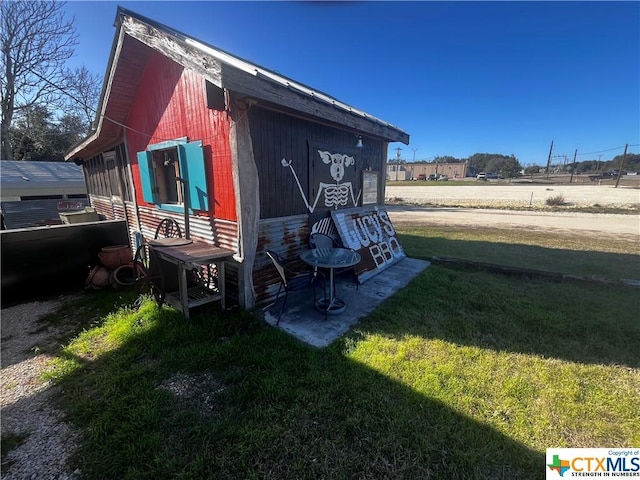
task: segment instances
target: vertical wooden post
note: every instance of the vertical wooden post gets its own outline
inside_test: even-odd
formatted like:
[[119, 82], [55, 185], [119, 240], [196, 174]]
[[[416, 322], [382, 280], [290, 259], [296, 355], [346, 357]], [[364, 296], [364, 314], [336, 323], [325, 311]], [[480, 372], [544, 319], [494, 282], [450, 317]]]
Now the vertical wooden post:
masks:
[[622, 172], [626, 158], [628, 146], [626, 143], [625, 147], [623, 157], [620, 164], [618, 173], [616, 181], [615, 188], [617, 188], [619, 184]]
[[255, 304], [255, 294], [253, 282], [253, 267], [257, 250], [258, 241], [260, 209], [259, 198], [259, 180], [253, 152], [248, 114], [251, 105], [241, 100], [230, 99], [229, 104], [233, 123], [230, 128], [229, 137], [232, 159], [232, 171], [236, 202], [236, 209], [238, 225], [238, 254], [234, 258], [239, 262], [238, 273], [238, 293], [240, 308], [251, 309]]

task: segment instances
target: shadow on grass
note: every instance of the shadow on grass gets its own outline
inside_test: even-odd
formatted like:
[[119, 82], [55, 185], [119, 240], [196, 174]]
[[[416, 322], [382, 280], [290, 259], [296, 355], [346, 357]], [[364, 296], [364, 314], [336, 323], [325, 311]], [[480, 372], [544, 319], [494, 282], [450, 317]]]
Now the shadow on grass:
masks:
[[[339, 348], [316, 349], [299, 343], [278, 330], [264, 326], [247, 313], [224, 314], [211, 310], [195, 315], [192, 322], [186, 322], [174, 311], [147, 304], [127, 316], [128, 339], [119, 348], [90, 361], [83, 360], [79, 369], [58, 379], [65, 393], [62, 400], [70, 419], [86, 431], [85, 442], [74, 458], [86, 479], [228, 478], [276, 478], [280, 479], [351, 478], [391, 479], [404, 478], [539, 478], [544, 470], [544, 455], [417, 392], [345, 357]], [[179, 388], [185, 378], [196, 379], [189, 387]], [[67, 354], [71, 361], [76, 354], [70, 349]]]
[[412, 281], [409, 286], [386, 301], [361, 326], [366, 332], [401, 338], [411, 335], [493, 350], [537, 355], [587, 364], [617, 364], [635, 368], [640, 367], [640, 326], [637, 321], [639, 302], [637, 288], [568, 282], [563, 283], [487, 272], [482, 269], [433, 265]]

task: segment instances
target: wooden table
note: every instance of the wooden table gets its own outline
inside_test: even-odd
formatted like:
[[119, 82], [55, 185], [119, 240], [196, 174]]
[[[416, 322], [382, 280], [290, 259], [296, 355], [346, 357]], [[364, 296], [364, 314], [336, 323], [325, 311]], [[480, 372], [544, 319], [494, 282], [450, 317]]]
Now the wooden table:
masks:
[[[231, 250], [217, 247], [201, 242], [182, 239], [160, 239], [149, 241], [150, 246], [161, 261], [165, 261], [177, 266], [178, 274], [178, 292], [165, 292], [166, 302], [180, 311], [185, 319], [190, 319], [189, 309], [198, 306], [220, 300], [223, 311], [225, 307], [225, 260], [229, 258], [235, 253]], [[216, 266], [218, 281], [218, 292], [199, 286], [189, 287], [187, 281], [187, 272], [195, 266], [208, 265], [212, 264]]]

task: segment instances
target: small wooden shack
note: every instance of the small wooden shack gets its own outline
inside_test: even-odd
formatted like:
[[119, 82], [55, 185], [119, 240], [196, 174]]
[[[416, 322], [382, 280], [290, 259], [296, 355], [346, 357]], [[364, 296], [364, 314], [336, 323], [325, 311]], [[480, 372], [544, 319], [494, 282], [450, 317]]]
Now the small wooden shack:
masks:
[[403, 256], [383, 207], [388, 142], [408, 143], [409, 137], [404, 131], [319, 91], [237, 57], [173, 29], [120, 7], [115, 21], [117, 27], [98, 112], [91, 134], [68, 152], [66, 159], [83, 164], [91, 205], [108, 219], [127, 219], [132, 243], [138, 234], [151, 239], [158, 221], [170, 216], [184, 227], [188, 220], [192, 239], [234, 250], [235, 256], [225, 265], [227, 298], [246, 309], [271, 297], [277, 288], [275, 272], [264, 252], [268, 248], [293, 258], [306, 247], [310, 229], [338, 232], [344, 244], [371, 252], [360, 279]]

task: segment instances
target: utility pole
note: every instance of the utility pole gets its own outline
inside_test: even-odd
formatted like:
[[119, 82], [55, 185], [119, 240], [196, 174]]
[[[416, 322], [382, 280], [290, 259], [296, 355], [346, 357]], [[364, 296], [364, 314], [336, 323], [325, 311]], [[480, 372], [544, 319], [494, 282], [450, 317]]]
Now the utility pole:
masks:
[[600, 160], [602, 155], [598, 155], [598, 160], [596, 168], [596, 173], [599, 173], [600, 164]]
[[551, 162], [553, 147], [553, 140], [552, 140], [549, 152], [547, 164], [546, 169], [546, 178], [549, 179], [550, 162]]
[[416, 152], [418, 149], [419, 148], [415, 148], [411, 149], [413, 150], [413, 161], [415, 164], [415, 160]]
[[572, 168], [570, 180], [570, 185], [572, 182], [573, 176], [574, 174], [576, 161], [577, 153], [577, 148], [574, 153], [574, 156]]
[[398, 178], [398, 173], [400, 162], [400, 151], [403, 150], [399, 147], [398, 147], [394, 150], [396, 150], [396, 158], [395, 175], [395, 179], [397, 182]]
[[622, 171], [626, 159], [628, 144], [626, 144], [625, 147], [622, 160], [621, 161], [615, 186], [615, 188], [617, 188], [619, 184]]

